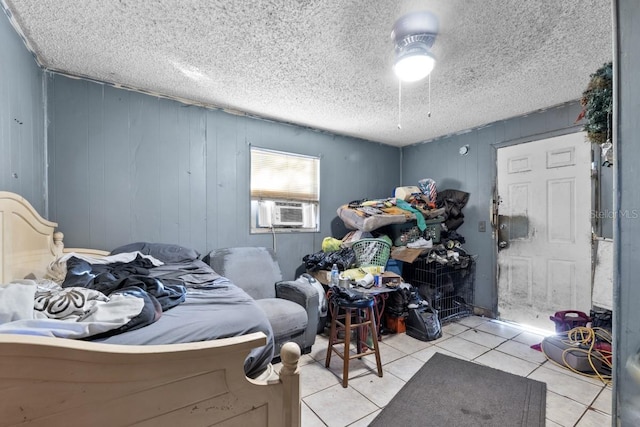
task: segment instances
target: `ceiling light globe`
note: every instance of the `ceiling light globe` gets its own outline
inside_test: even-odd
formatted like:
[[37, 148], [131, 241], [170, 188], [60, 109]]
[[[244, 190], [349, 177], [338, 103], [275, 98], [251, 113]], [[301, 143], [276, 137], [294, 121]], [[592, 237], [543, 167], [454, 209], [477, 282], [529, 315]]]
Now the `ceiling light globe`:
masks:
[[398, 58], [394, 66], [394, 71], [396, 75], [401, 81], [408, 82], [412, 82], [420, 80], [428, 76], [435, 66], [435, 58], [429, 54], [423, 53], [418, 54], [406, 55]]

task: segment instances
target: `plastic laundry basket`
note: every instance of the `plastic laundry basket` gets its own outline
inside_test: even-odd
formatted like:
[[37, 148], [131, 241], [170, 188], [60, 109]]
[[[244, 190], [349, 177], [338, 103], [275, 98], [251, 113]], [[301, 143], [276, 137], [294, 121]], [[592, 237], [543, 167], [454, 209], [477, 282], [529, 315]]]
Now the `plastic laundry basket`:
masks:
[[380, 239], [361, 239], [353, 243], [352, 249], [354, 250], [356, 256], [356, 260], [359, 267], [372, 266], [385, 266], [390, 256], [391, 246], [387, 241]]

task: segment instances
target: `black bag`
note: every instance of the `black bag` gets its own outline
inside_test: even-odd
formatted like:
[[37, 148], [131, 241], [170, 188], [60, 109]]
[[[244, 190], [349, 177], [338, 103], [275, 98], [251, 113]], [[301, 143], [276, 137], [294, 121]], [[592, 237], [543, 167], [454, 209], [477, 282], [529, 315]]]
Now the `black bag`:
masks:
[[431, 341], [440, 338], [442, 335], [441, 325], [436, 310], [429, 306], [409, 310], [409, 314], [405, 322], [406, 326], [406, 334], [421, 341]]
[[444, 224], [447, 230], [453, 231], [460, 227], [464, 221], [464, 215], [462, 210], [466, 205], [469, 199], [470, 194], [459, 190], [448, 189], [438, 192], [436, 206], [445, 209], [445, 219]]
[[387, 300], [385, 304], [385, 312], [391, 316], [397, 318], [406, 316], [408, 311], [408, 306], [411, 296], [411, 290], [403, 287], [398, 289], [394, 292], [389, 292]]
[[342, 272], [356, 265], [356, 255], [352, 248], [343, 248], [337, 251], [329, 252], [320, 251], [312, 254], [305, 255], [303, 258], [306, 270], [313, 272], [321, 270], [330, 270], [335, 263]]
[[368, 295], [350, 288], [346, 288], [338, 286], [330, 286], [330, 300], [334, 303], [340, 304], [341, 303], [348, 304], [352, 304], [360, 302], [369, 301], [373, 299], [372, 295]]

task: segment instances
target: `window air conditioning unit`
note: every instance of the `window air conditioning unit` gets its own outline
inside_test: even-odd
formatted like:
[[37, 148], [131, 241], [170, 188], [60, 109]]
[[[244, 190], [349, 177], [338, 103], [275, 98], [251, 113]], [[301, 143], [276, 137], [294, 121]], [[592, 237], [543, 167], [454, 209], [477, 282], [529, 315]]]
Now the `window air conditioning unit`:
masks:
[[276, 227], [280, 226], [301, 227], [304, 225], [303, 204], [296, 202], [275, 202], [272, 220], [273, 220], [272, 225]]

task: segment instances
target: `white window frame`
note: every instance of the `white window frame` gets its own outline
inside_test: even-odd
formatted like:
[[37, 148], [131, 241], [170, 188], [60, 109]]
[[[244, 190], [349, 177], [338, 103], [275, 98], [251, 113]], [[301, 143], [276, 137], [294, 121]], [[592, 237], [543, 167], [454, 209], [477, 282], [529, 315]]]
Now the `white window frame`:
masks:
[[[254, 234], [278, 232], [319, 232], [320, 157], [273, 150], [250, 146], [250, 189], [251, 223], [250, 232]], [[276, 216], [276, 209], [283, 213], [302, 213], [301, 218], [294, 214], [295, 219]], [[276, 222], [276, 217], [281, 220]]]

